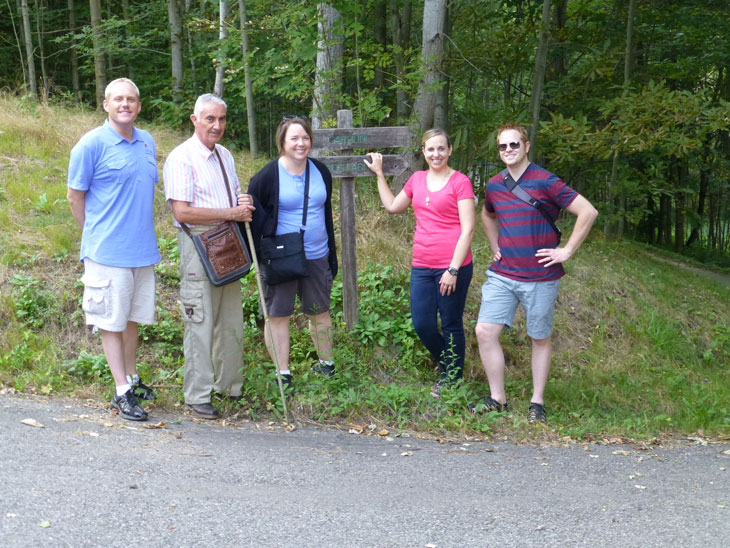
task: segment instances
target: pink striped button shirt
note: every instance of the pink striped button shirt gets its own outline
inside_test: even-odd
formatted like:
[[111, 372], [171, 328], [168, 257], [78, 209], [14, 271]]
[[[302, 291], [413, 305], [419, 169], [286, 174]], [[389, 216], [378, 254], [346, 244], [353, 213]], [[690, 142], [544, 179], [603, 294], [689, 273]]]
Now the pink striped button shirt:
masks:
[[[231, 208], [231, 203], [226, 194], [226, 186], [218, 159], [215, 152], [207, 148], [195, 134], [190, 138], [181, 144], [170, 153], [164, 165], [163, 174], [166, 199], [187, 202], [193, 207], [206, 208]], [[236, 173], [233, 156], [225, 147], [217, 144], [216, 148], [224, 165], [232, 193], [231, 197], [235, 206], [240, 186]], [[180, 227], [179, 223], [174, 219], [174, 225]]]

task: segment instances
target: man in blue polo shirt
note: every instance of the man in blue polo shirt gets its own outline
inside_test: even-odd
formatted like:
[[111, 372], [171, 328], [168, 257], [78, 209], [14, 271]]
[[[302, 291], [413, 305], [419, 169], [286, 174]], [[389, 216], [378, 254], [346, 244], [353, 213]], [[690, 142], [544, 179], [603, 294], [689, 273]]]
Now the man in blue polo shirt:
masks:
[[116, 387], [110, 408], [127, 420], [145, 421], [148, 416], [137, 399], [154, 400], [154, 392], [140, 381], [136, 367], [136, 354], [138, 338], [138, 323], [149, 324], [154, 323], [155, 303], [155, 283], [154, 266], [160, 259], [153, 223], [154, 184], [159, 180], [154, 139], [148, 132], [134, 127], [141, 105], [138, 88], [130, 79], [121, 78], [111, 82], [106, 88], [103, 106], [109, 117], [103, 125], [85, 134], [71, 151], [68, 174], [68, 199], [74, 218], [82, 231], [80, 260], [84, 263], [84, 282], [83, 308], [86, 314], [86, 323], [101, 333], [102, 344]]
[[[494, 261], [487, 273], [489, 278], [482, 288], [482, 302], [476, 327], [476, 333], [483, 367], [488, 379], [491, 394], [481, 406], [470, 406], [470, 410], [506, 411], [508, 407], [504, 384], [505, 357], [498, 338], [505, 325], [510, 328], [518, 305], [522, 304], [525, 311], [527, 332], [532, 341], [532, 361], [533, 390], [527, 420], [532, 424], [546, 422], [544, 391], [548, 377], [552, 352], [551, 338], [553, 322], [554, 305], [564, 271], [562, 266], [578, 249], [588, 234], [598, 213], [589, 201], [569, 187], [558, 177], [529, 161], [527, 156], [530, 146], [524, 126], [510, 124], [498, 128], [497, 140], [500, 156], [507, 169], [491, 178], [488, 182], [482, 216], [483, 227], [490, 244]], [[559, 247], [559, 238], [553, 226], [562, 208], [577, 217], [573, 231], [564, 247]], [[545, 213], [523, 201], [504, 183], [507, 175], [533, 199], [539, 201]], [[550, 223], [544, 215], [550, 216]]]

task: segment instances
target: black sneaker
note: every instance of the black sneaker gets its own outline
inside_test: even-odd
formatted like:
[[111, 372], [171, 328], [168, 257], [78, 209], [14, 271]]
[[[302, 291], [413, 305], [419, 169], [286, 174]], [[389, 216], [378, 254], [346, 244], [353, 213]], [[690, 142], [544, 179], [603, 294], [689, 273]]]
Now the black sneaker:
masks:
[[146, 421], [148, 418], [148, 414], [140, 405], [131, 389], [121, 396], [117, 396], [115, 395], [110, 404], [110, 409], [117, 414], [126, 420], [139, 421]]
[[140, 381], [142, 380], [137, 380], [137, 382], [132, 385], [132, 390], [136, 398], [141, 400], [150, 401], [154, 400], [156, 396], [153, 389]]
[[316, 373], [320, 375], [325, 376], [331, 379], [334, 378], [335, 371], [335, 367], [333, 364], [329, 364], [321, 362], [317, 362], [312, 366], [311, 370]]
[[545, 424], [547, 423], [546, 416], [546, 410], [544, 405], [539, 403], [531, 402], [529, 407], [528, 418], [528, 422], [533, 425], [538, 423]]
[[[293, 396], [295, 391], [294, 388], [292, 376], [291, 374], [280, 374], [281, 378], [282, 386], [285, 396]], [[278, 389], [278, 381], [275, 381], [277, 385]]]
[[[486, 398], [482, 404], [470, 404], [467, 407], [469, 411], [472, 415], [476, 415], [479, 412], [487, 413], [493, 411], [500, 412], [504, 412], [508, 411], [509, 405], [508, 400], [503, 404], [492, 398]], [[479, 406], [483, 404], [483, 408]]]

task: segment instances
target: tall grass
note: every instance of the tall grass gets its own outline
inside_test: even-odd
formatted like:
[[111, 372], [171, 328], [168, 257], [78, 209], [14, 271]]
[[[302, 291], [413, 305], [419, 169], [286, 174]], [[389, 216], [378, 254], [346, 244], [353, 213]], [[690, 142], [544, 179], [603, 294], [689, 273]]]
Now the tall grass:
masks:
[[[360, 323], [348, 332], [342, 322], [342, 288], [338, 278], [333, 293], [337, 374], [335, 381], [324, 381], [309, 370], [316, 356], [302, 316], [296, 314], [292, 323], [291, 364], [298, 392], [288, 406], [295, 421], [353, 423], [414, 430], [437, 436], [489, 435], [590, 437], [608, 435], [642, 438], [702, 430], [707, 435], [730, 432], [730, 385], [727, 381], [730, 361], [730, 290], [717, 283], [687, 273], [648, 254], [640, 244], [605, 241], [595, 234], [568, 264], [556, 310], [552, 371], [546, 394], [549, 417], [548, 429], [527, 426], [527, 408], [531, 392], [530, 347], [522, 313], [502, 338], [507, 364], [507, 388], [511, 402], [510, 413], [471, 417], [465, 407], [489, 394], [473, 333], [491, 250], [479, 229], [474, 242], [475, 273], [466, 308], [467, 358], [464, 383], [435, 401], [428, 392], [437, 375], [409, 320], [408, 278], [414, 218], [411, 213], [393, 217], [383, 212], [371, 181], [357, 180], [357, 236], [359, 275]], [[30, 108], [12, 99], [0, 98], [0, 323], [0, 385], [27, 392], [102, 398], [111, 396], [111, 384], [99, 339], [86, 328], [79, 304], [81, 268], [77, 259], [80, 236], [65, 203], [67, 154], [77, 139], [103, 119], [101, 115], [67, 107]], [[172, 410], [182, 398], [182, 323], [177, 303], [178, 263], [176, 236], [160, 184], [156, 198], [156, 230], [163, 259], [156, 269], [159, 282], [157, 323], [140, 329], [140, 370], [161, 394], [155, 408]], [[272, 364], [264, 348], [254, 280], [252, 274], [240, 283], [246, 327], [244, 365], [246, 403], [240, 408], [217, 402], [234, 417], [281, 418]], [[147, 126], [157, 140], [160, 166], [171, 149], [190, 135]], [[252, 174], [266, 162], [236, 151], [237, 170], [244, 187]]]

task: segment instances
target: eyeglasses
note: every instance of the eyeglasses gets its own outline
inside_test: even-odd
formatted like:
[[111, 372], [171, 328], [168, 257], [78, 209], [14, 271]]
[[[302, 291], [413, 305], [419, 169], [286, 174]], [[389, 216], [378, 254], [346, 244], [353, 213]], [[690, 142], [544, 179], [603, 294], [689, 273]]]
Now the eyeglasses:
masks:
[[508, 149], [508, 145], [511, 150], [519, 150], [522, 143], [518, 142], [511, 142], [509, 143], [502, 143], [498, 144], [498, 148], [500, 152], [504, 152]]

